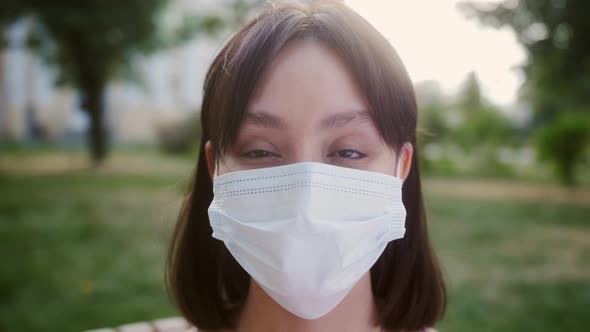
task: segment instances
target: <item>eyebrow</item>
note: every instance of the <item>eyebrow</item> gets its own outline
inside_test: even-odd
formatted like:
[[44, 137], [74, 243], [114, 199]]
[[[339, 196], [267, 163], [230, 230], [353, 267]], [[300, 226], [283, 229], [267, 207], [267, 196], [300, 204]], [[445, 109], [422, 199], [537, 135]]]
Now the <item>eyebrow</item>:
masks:
[[283, 120], [276, 116], [266, 112], [262, 111], [257, 111], [255, 112], [247, 112], [245, 116], [244, 122], [269, 128], [275, 128], [280, 129], [287, 127]]
[[[357, 123], [367, 122], [371, 122], [371, 115], [365, 110], [360, 111], [343, 112], [330, 115], [320, 121], [320, 128], [338, 128]], [[282, 129], [286, 127], [286, 123], [281, 118], [264, 111], [246, 112], [244, 122], [265, 127], [267, 128]]]
[[320, 128], [332, 128], [343, 127], [348, 125], [360, 123], [365, 122], [371, 122], [371, 117], [368, 111], [364, 111], [345, 112], [333, 114], [323, 119], [320, 124]]

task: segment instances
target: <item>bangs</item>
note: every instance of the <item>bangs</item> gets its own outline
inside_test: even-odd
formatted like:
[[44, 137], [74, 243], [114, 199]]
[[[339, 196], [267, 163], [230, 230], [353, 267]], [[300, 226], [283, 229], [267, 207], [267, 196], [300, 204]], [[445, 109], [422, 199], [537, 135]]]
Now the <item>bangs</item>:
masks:
[[234, 144], [244, 117], [249, 101], [265, 71], [276, 56], [288, 42], [301, 38], [313, 38], [332, 49], [344, 61], [367, 100], [372, 119], [384, 142], [395, 150], [399, 149], [404, 142], [415, 142], [416, 117], [416, 103], [412, 84], [398, 55], [386, 39], [358, 14], [340, 4], [324, 2], [314, 7], [296, 2], [282, 2], [272, 6], [230, 40], [216, 58], [207, 75], [204, 88], [206, 102], [202, 107], [203, 132], [212, 145], [215, 160], [222, 159], [228, 148]]

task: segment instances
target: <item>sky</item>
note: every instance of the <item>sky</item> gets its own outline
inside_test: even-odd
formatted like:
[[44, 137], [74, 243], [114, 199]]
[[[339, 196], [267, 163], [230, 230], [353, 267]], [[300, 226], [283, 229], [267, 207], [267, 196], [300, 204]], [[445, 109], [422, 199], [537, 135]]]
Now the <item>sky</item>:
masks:
[[346, 0], [345, 2], [377, 28], [392, 44], [402, 59], [414, 83], [427, 80], [435, 80], [439, 82], [444, 92], [450, 94], [456, 93], [470, 71], [474, 71], [478, 76], [485, 96], [494, 103], [501, 105], [510, 105], [516, 103], [517, 91], [524, 79], [518, 67], [527, 58], [524, 49], [517, 43], [514, 33], [507, 28], [498, 30], [490, 27], [484, 27], [477, 21], [468, 19], [455, 7], [461, 0]]

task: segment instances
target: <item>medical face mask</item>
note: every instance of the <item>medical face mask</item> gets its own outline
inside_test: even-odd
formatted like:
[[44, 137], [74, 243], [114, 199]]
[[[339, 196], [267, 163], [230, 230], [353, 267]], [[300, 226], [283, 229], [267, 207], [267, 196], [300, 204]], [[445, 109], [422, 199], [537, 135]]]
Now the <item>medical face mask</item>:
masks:
[[402, 180], [398, 177], [402, 162], [398, 163], [396, 176], [312, 162], [305, 162], [275, 167], [231, 172], [214, 178], [214, 198], [208, 210], [214, 238], [221, 240], [236, 260], [265, 291], [268, 295], [288, 311], [305, 319], [316, 319], [326, 314], [336, 307], [377, 260], [389, 242], [404, 237], [406, 212], [402, 202]]

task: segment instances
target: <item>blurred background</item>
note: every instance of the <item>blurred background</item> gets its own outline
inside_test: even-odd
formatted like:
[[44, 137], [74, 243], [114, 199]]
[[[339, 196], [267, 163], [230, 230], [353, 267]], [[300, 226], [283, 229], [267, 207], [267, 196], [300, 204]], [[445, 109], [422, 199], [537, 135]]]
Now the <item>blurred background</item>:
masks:
[[[204, 75], [214, 56], [233, 33], [259, 10], [263, 0], [88, 0], [80, 1], [4, 0], [0, 6], [0, 221], [0, 331], [78, 331], [179, 315], [166, 297], [163, 282], [165, 252], [181, 201], [196, 161], [200, 133], [199, 112]], [[345, 2], [379, 29], [399, 52], [415, 84], [419, 106], [421, 159], [431, 236], [442, 261], [451, 296], [446, 317], [437, 328], [442, 331], [583, 331], [590, 325], [590, 71], [590, 2], [582, 0], [535, 0], [469, 1], [443, 0], [386, 1], [349, 0]]]

